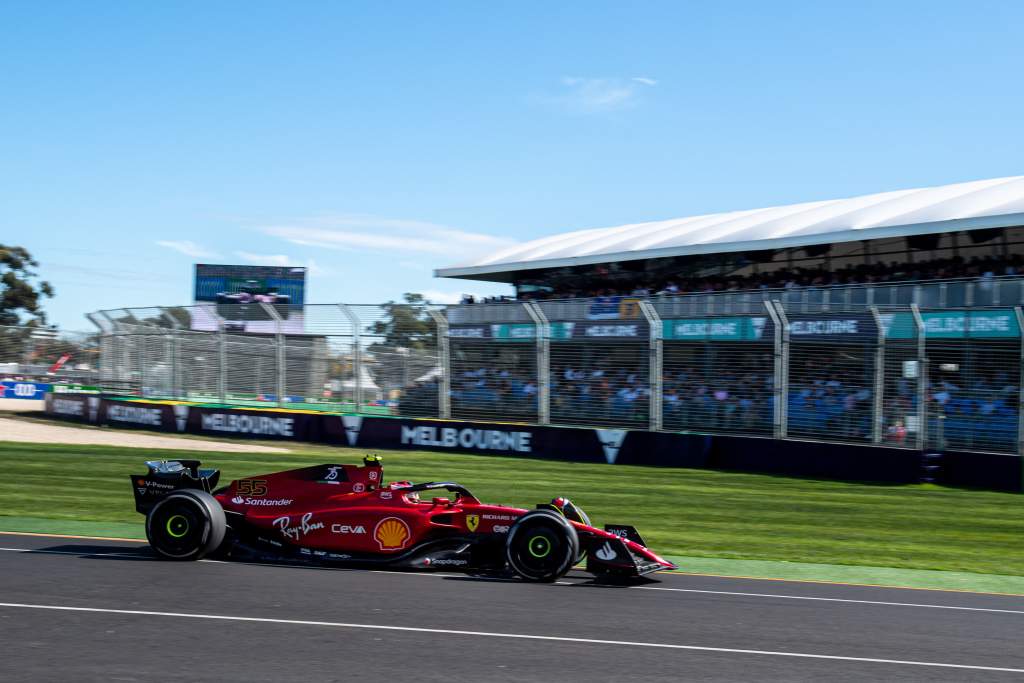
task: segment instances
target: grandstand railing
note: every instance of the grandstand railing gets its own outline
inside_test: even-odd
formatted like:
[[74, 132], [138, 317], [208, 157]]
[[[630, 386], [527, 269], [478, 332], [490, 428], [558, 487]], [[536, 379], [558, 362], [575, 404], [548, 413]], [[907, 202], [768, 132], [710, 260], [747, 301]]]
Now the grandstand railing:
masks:
[[[311, 305], [286, 309], [272, 304], [236, 304], [102, 311], [88, 316], [99, 327], [99, 383], [109, 391], [140, 396], [247, 405], [277, 405], [334, 411], [452, 419], [754, 435], [773, 438], [871, 443], [910, 448], [971, 450], [1020, 454], [1024, 433], [1021, 422], [1022, 331], [1024, 320], [1020, 299], [995, 305], [923, 306], [915, 302], [856, 304], [848, 296], [841, 307], [808, 306], [805, 299], [763, 298], [757, 299], [693, 306], [690, 297], [614, 298], [440, 306], [418, 302], [377, 305]], [[723, 295], [695, 295], [706, 301]]]
[[[619, 298], [637, 300], [645, 297], [671, 307], [672, 314], [682, 316], [706, 316], [759, 313], [766, 301], [781, 301], [789, 308], [805, 313], [860, 310], [867, 306], [887, 307], [916, 305], [922, 308], [958, 308], [1012, 306], [1024, 305], [1024, 277], [1014, 276], [988, 277], [865, 284], [795, 286], [787, 289], [769, 288], [750, 290], [705, 292], [641, 297], [625, 295]], [[485, 322], [492, 312], [490, 307], [504, 304], [482, 303], [464, 307], [458, 315], [462, 322]], [[591, 299], [550, 299], [547, 303], [558, 308], [567, 316], [577, 315], [591, 306]]]

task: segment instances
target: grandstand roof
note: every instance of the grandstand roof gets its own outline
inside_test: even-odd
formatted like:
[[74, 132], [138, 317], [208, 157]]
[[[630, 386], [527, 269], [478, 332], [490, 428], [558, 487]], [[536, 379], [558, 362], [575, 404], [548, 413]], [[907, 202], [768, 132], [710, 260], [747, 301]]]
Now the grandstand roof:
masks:
[[791, 248], [826, 243], [1024, 225], [1024, 175], [918, 189], [894, 191], [849, 198], [698, 216], [570, 232], [518, 244], [466, 264], [436, 270], [436, 276], [505, 281], [516, 271], [697, 254], [710, 254], [754, 250]]

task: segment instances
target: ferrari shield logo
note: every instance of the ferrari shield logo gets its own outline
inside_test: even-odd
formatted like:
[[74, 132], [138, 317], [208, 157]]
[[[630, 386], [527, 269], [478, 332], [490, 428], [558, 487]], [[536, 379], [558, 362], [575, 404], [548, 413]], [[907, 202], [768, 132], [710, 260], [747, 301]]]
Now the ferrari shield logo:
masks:
[[465, 518], [466, 524], [470, 532], [475, 532], [478, 527], [480, 519], [479, 515], [473, 515], [467, 514]]

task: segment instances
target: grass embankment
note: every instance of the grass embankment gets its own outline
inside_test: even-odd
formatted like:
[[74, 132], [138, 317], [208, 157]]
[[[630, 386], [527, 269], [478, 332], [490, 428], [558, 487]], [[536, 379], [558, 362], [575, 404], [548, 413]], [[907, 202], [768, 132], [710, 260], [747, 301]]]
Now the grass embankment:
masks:
[[[530, 507], [558, 495], [567, 495], [583, 506], [597, 523], [618, 522], [634, 524], [658, 553], [676, 556], [924, 569], [1024, 576], [1024, 500], [1020, 495], [924, 486], [882, 486], [697, 470], [598, 465], [424, 452], [393, 452], [384, 454], [387, 480], [460, 480], [484, 500]], [[0, 443], [0, 529], [140, 536], [142, 518], [134, 512], [128, 474], [144, 472], [143, 458], [198, 457], [223, 471], [222, 481], [321, 462], [358, 462], [363, 451], [339, 448], [302, 448], [287, 454], [231, 454], [182, 451], [142, 451], [128, 448]]]

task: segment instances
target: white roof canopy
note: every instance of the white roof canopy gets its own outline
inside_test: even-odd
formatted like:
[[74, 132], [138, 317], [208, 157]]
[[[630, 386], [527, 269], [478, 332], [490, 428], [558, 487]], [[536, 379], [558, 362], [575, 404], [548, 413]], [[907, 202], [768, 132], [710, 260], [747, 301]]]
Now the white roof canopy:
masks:
[[436, 270], [435, 276], [504, 281], [509, 278], [494, 276], [528, 269], [549, 268], [697, 254], [709, 254], [756, 250], [793, 248], [817, 244], [1024, 225], [1024, 175], [920, 189], [904, 190], [840, 199], [577, 231], [543, 238], [513, 246], [466, 264]]

